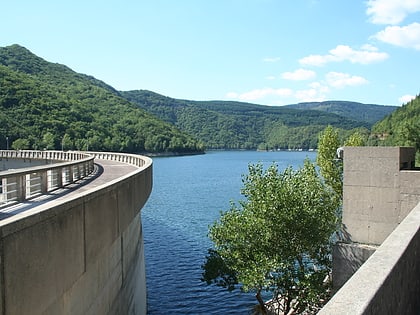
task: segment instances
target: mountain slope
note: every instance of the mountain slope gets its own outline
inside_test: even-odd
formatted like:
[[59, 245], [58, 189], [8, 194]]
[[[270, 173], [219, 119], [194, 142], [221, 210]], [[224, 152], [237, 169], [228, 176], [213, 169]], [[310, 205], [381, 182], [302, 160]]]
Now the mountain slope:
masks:
[[358, 121], [364, 121], [368, 123], [373, 124], [391, 113], [399, 107], [386, 105], [364, 104], [355, 102], [343, 101], [325, 101], [323, 102], [310, 102], [302, 103], [291, 105], [287, 105], [286, 107], [297, 109], [309, 110], [316, 110], [323, 111], [336, 114], [345, 117]]
[[248, 149], [254, 149], [258, 147], [261, 149], [316, 148], [318, 133], [328, 125], [332, 125], [347, 130], [355, 128], [370, 128], [370, 123], [352, 120], [336, 114], [315, 110], [302, 110], [286, 107], [267, 106], [238, 102], [216, 101], [196, 101], [180, 100], [167, 97], [145, 90], [119, 92], [122, 96], [144, 109], [166, 121], [171, 122], [181, 129], [195, 135], [204, 142], [209, 148]]
[[415, 147], [417, 151], [417, 161], [420, 166], [420, 95], [414, 99], [396, 110], [373, 126], [372, 130], [371, 143], [379, 145], [388, 145], [411, 146]]
[[[103, 82], [87, 75], [77, 73], [65, 66], [48, 62], [33, 54], [25, 48], [17, 45], [0, 48], [0, 139], [8, 138], [10, 143], [14, 148], [21, 149], [35, 148], [40, 149], [81, 149], [135, 152], [178, 152], [182, 153], [202, 151], [203, 147], [201, 143], [189, 135], [170, 124], [164, 122], [122, 98], [117, 91]], [[0, 141], [0, 147], [5, 149], [4, 141]]]

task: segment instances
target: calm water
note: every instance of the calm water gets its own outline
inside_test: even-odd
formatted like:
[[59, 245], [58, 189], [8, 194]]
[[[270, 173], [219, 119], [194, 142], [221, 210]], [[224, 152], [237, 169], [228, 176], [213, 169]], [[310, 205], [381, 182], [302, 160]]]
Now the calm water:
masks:
[[207, 237], [208, 228], [220, 215], [220, 211], [229, 209], [230, 201], [241, 199], [242, 175], [248, 173], [248, 164], [262, 162], [268, 166], [275, 161], [281, 170], [290, 165], [295, 167], [300, 166], [306, 157], [315, 159], [315, 152], [264, 152], [242, 151], [220, 151], [197, 156], [154, 158], [154, 185], [152, 194], [142, 212], [143, 231], [144, 235], [148, 297], [148, 315], [165, 314], [248, 314], [256, 301], [253, 295], [236, 292], [229, 292], [222, 288], [207, 285], [199, 280], [202, 272], [201, 267], [211, 243]]

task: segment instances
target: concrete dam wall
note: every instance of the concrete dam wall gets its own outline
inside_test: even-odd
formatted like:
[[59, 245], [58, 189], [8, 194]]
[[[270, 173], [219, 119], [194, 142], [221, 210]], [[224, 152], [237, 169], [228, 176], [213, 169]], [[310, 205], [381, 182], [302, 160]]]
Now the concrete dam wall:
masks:
[[27, 314], [147, 314], [145, 267], [140, 211], [150, 195], [152, 188], [152, 161], [146, 157], [131, 155], [88, 152], [95, 155], [95, 159], [112, 160], [135, 165], [135, 170], [111, 181], [70, 196], [64, 200], [54, 200], [38, 206], [0, 221], [0, 314], [8, 315]]

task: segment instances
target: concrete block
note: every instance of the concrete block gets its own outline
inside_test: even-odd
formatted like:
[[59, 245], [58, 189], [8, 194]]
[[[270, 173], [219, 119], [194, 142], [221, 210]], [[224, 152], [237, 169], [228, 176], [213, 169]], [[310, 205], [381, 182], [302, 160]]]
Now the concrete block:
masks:
[[3, 253], [4, 252], [0, 251], [0, 294], [1, 292], [0, 299], [0, 314], [4, 315], [4, 307], [3, 309], [4, 301], [4, 293], [3, 295], [4, 289], [4, 278], [3, 271], [4, 273], [3, 262], [4, 258]]
[[[66, 291], [55, 303], [50, 306], [46, 313], [51, 315], [60, 314], [85, 315], [90, 312], [96, 314], [105, 314], [108, 312], [100, 312], [94, 313], [94, 311], [105, 310], [109, 310], [110, 304], [118, 294], [114, 291], [122, 287], [121, 266], [121, 248], [119, 240], [106, 249], [94, 264], [90, 264], [84, 274], [80, 277], [70, 290]], [[105, 296], [111, 299], [100, 300]]]
[[[318, 313], [319, 315], [342, 314], [392, 314], [417, 315], [420, 308], [420, 263], [420, 232], [419, 228], [420, 216], [420, 203], [410, 213], [404, 220], [359, 269]], [[354, 258], [344, 250], [338, 253], [342, 257], [349, 255], [350, 261]]]
[[141, 240], [137, 244], [137, 249], [134, 251], [138, 252], [135, 262], [127, 266], [128, 268], [125, 272], [125, 278], [123, 281], [123, 286], [109, 313], [109, 315], [120, 314], [147, 314], [147, 291], [145, 286], [137, 285], [140, 283], [146, 283], [145, 261], [143, 247], [143, 241]]
[[385, 239], [393, 232], [398, 225], [396, 222], [373, 222], [373, 220], [370, 224], [368, 239], [368, 240], [367, 244], [378, 245], [382, 244]]
[[343, 185], [347, 187], [348, 186], [369, 186], [370, 182], [370, 174], [368, 173], [363, 169], [359, 170], [345, 170], [343, 174]]
[[[6, 310], [6, 314], [40, 314], [62, 294], [72, 286], [77, 278], [84, 272], [83, 215], [83, 208], [80, 206], [29, 227], [16, 233], [10, 234], [3, 239], [4, 261], [4, 291]], [[22, 304], [22, 297], [26, 298]]]
[[381, 159], [379, 158], [372, 163], [368, 173], [370, 178], [369, 182], [369, 186], [376, 187], [390, 187], [392, 188], [399, 187], [399, 165], [398, 161], [391, 161], [388, 159]]
[[403, 195], [401, 196], [400, 207], [399, 211], [400, 210], [398, 218], [398, 223], [402, 222], [406, 216], [410, 213], [411, 209], [420, 202], [420, 196], [410, 195]]
[[139, 253], [137, 251], [142, 238], [141, 229], [141, 225], [140, 216], [137, 216], [137, 218], [133, 219], [131, 223], [123, 233], [122, 236], [122, 250], [123, 272], [123, 278], [125, 279], [127, 275], [127, 272], [129, 268], [133, 263], [137, 257]]
[[406, 172], [405, 170], [400, 172], [400, 185], [401, 193], [406, 194], [420, 195], [420, 171], [411, 170], [407, 171]]
[[119, 227], [119, 231], [124, 231], [131, 222], [135, 216], [140, 210], [136, 201], [136, 195], [141, 193], [137, 191], [133, 179], [125, 182], [119, 187], [118, 192], [118, 203]]
[[85, 217], [86, 235], [85, 239], [86, 243], [86, 264], [88, 265], [95, 262], [98, 256], [117, 239], [119, 231], [118, 232], [119, 221], [117, 203], [117, 194], [115, 190], [111, 190], [99, 195], [98, 195], [91, 199], [85, 201]]
[[362, 243], [366, 240], [369, 240], [369, 231], [370, 227], [369, 222], [367, 216], [362, 216], [355, 219], [350, 218], [346, 218], [345, 223], [344, 222], [344, 216], [343, 219], [343, 232], [346, 241], [358, 242]]
[[143, 207], [146, 202], [148, 199], [151, 193], [153, 184], [153, 172], [152, 167], [151, 167], [146, 170], [145, 170], [135, 178], [135, 188], [139, 193], [138, 198], [140, 199], [136, 199], [137, 204]]
[[372, 246], [358, 244], [338, 243], [333, 246], [332, 257], [333, 255], [333, 290], [336, 291], [344, 285], [344, 284], [376, 250], [376, 247]]

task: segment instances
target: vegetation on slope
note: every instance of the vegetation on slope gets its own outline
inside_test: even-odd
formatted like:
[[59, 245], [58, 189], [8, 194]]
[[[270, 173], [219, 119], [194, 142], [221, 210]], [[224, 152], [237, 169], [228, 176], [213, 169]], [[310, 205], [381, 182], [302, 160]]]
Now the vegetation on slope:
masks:
[[370, 141], [371, 144], [378, 145], [386, 145], [411, 146], [416, 148], [417, 154], [417, 164], [420, 165], [420, 95], [414, 99], [396, 110], [377, 123], [372, 128], [372, 135]]
[[[0, 148], [10, 147], [17, 149], [59, 149], [102, 150], [132, 152], [172, 152], [187, 153], [201, 151], [206, 147], [212, 149], [304, 149], [317, 148], [318, 133], [329, 125], [338, 128], [341, 137], [345, 138], [356, 129], [367, 138], [373, 117], [378, 117], [391, 110], [392, 107], [343, 102], [307, 103], [305, 108], [312, 108], [317, 110], [297, 109], [293, 106], [274, 107], [239, 102], [178, 100], [144, 90], [120, 92], [105, 83], [90, 76], [76, 73], [66, 66], [45, 61], [21, 46], [15, 45], [0, 49]], [[361, 112], [359, 116], [351, 116], [349, 112]]]
[[208, 148], [217, 149], [300, 149], [316, 148], [318, 133], [329, 124], [347, 132], [355, 128], [362, 128], [362, 133], [367, 133], [371, 125], [367, 122], [352, 120], [336, 114], [315, 110], [301, 110], [285, 107], [266, 106], [239, 102], [215, 101], [194, 101], [180, 100], [167, 97], [149, 91], [139, 90], [133, 91], [120, 92], [122, 96], [135, 103], [142, 108], [164, 120], [174, 124], [181, 129], [196, 136], [205, 143]]
[[92, 77], [76, 73], [65, 66], [48, 62], [38, 57], [19, 45], [0, 48], [0, 148], [5, 149], [7, 144], [16, 149], [65, 149], [118, 151], [125, 152], [171, 152], [186, 153], [202, 151], [204, 147], [202, 143], [174, 126], [157, 118], [124, 99], [115, 89]]
[[356, 102], [342, 101], [326, 101], [322, 102], [308, 102], [291, 105], [285, 107], [306, 110], [316, 110], [328, 112], [336, 114], [345, 117], [358, 121], [364, 121], [368, 123], [373, 124], [382, 119], [391, 113], [399, 107], [393, 106], [382, 105], [368, 104], [364, 104]]

